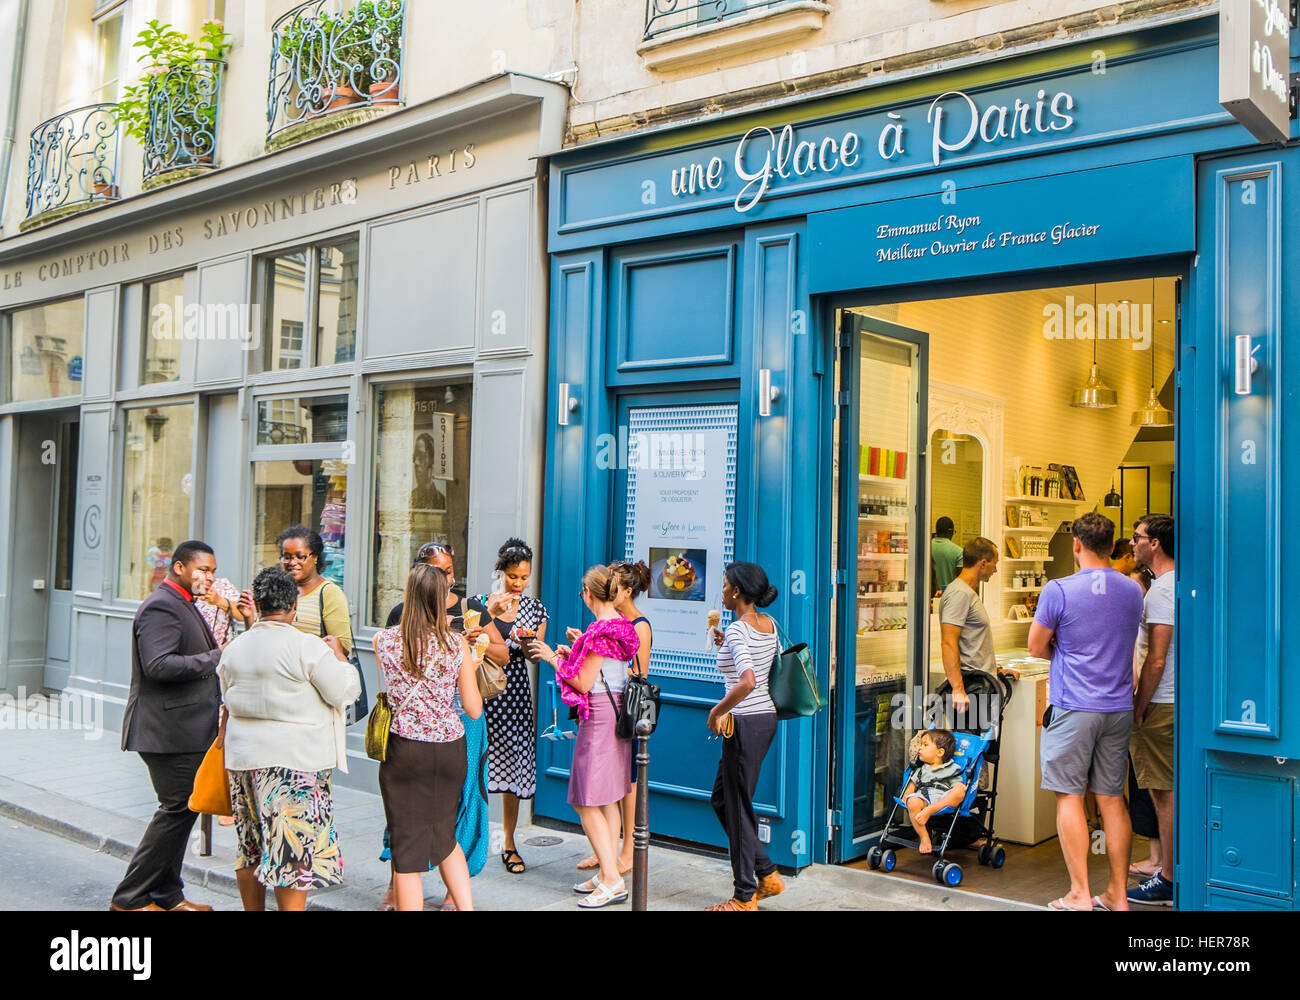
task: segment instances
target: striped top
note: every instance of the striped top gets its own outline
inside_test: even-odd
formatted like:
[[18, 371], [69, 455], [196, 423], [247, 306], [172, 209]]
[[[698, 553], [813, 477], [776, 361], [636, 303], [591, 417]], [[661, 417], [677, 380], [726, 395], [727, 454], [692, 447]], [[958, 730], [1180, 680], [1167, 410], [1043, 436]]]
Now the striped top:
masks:
[[752, 671], [755, 679], [755, 689], [731, 712], [735, 715], [774, 713], [775, 708], [769, 694], [768, 678], [779, 648], [776, 633], [766, 634], [758, 631], [747, 623], [738, 620], [732, 622], [725, 631], [723, 645], [717, 650], [717, 667], [723, 675], [727, 692], [736, 686], [744, 670]]

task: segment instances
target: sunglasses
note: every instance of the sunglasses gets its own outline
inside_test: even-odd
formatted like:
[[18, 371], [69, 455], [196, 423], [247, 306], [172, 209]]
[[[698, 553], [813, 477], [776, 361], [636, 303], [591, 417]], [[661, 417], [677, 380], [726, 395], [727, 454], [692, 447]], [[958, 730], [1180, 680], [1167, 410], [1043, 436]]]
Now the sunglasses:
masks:
[[417, 559], [424, 560], [434, 555], [443, 554], [454, 558], [454, 552], [452, 546], [439, 543], [429, 542], [421, 546], [416, 555]]

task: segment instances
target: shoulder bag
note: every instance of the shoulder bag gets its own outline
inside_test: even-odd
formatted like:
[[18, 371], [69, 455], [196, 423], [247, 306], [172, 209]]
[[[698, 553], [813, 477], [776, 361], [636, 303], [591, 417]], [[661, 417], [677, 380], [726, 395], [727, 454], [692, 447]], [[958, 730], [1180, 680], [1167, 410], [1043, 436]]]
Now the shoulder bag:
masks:
[[224, 762], [224, 742], [228, 713], [223, 707], [217, 737], [206, 753], [195, 776], [191, 795], [188, 801], [188, 807], [193, 812], [221, 816], [232, 816], [233, 812], [228, 775]]
[[[382, 689], [377, 695], [375, 705], [368, 718], [365, 739], [365, 748], [368, 757], [381, 763], [385, 762], [388, 739], [393, 719], [398, 716], [411, 700], [424, 682], [424, 676], [413, 684], [411, 690], [395, 712], [389, 706], [387, 691]], [[380, 675], [383, 676], [383, 665], [379, 664]]]
[[775, 707], [778, 720], [812, 716], [826, 706], [826, 699], [818, 687], [815, 668], [810, 650], [804, 642], [792, 646], [774, 616], [772, 620], [781, 640], [782, 650], [774, 659], [768, 679], [770, 697]]
[[[368, 715], [369, 705], [364, 676], [351, 628], [349, 616], [349, 628], [350, 648], [347, 660], [357, 670], [360, 683], [360, 692], [355, 702], [344, 709], [344, 724], [349, 727]], [[327, 636], [324, 607], [323, 594], [326, 586], [330, 585], [331, 581], [326, 581], [317, 591], [320, 615], [320, 635], [322, 639]]]
[[[505, 668], [489, 660], [485, 654], [476, 660], [476, 683], [483, 701], [488, 701], [502, 694], [507, 688], [509, 679]], [[467, 597], [466, 606], [471, 610], [477, 610], [488, 619], [486, 623], [480, 620], [480, 624], [485, 628], [487, 623], [496, 622], [487, 610], [486, 595], [476, 598], [479, 608], [472, 608]], [[469, 648], [473, 656], [473, 645]]]
[[[651, 683], [638, 672], [634, 672], [629, 676], [624, 693], [623, 711], [619, 712], [615, 703], [616, 723], [616, 736], [621, 739], [634, 739], [638, 737], [637, 726], [642, 719], [646, 720], [650, 726], [648, 735], [652, 734], [657, 725], [657, 721], [661, 700], [659, 686]], [[607, 694], [609, 689], [606, 683]]]

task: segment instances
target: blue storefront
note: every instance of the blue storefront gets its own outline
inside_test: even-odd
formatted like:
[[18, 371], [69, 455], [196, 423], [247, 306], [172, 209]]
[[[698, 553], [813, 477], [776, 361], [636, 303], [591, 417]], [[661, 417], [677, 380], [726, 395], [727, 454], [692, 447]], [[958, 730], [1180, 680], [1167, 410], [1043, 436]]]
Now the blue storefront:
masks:
[[[1053, 573], [1046, 528], [1094, 505], [1109, 476], [1166, 447], [1177, 475], [1148, 460], [1146, 495], [1111, 518], [1164, 509], [1177, 514], [1176, 870], [1179, 908], [1294, 908], [1300, 741], [1300, 676], [1283, 668], [1282, 507], [1300, 473], [1283, 444], [1297, 418], [1283, 365], [1300, 309], [1294, 281], [1300, 201], [1296, 142], [1262, 144], [1219, 104], [1220, 20], [1201, 18], [663, 133], [642, 135], [554, 157], [550, 170], [551, 338], [543, 594], [555, 627], [584, 623], [577, 583], [586, 565], [627, 557], [650, 561], [655, 585], [645, 601], [657, 631], [653, 667], [665, 705], [651, 748], [651, 829], [657, 835], [724, 846], [709, 800], [719, 751], [703, 721], [723, 690], [704, 645], [703, 614], [718, 603], [721, 564], [739, 558], [760, 561], [782, 593], [771, 610], [792, 637], [812, 646], [832, 710], [780, 725], [755, 798], [770, 856], [790, 867], [862, 858], [880, 830], [881, 791], [893, 780], [911, 716], [898, 707], [934, 688], [928, 543], [934, 516], [943, 449], [980, 445], [967, 528], [1004, 546], [1000, 590], [985, 592], [1012, 650], [1026, 625], [1016, 603]], [[1177, 417], [1164, 445], [1078, 410], [1092, 425], [1043, 422], [1054, 443], [1038, 447], [1022, 404], [1065, 371], [1077, 383], [1089, 369], [1086, 353], [1058, 354], [1059, 328], [1001, 341], [1012, 312], [991, 313], [994, 302], [1051, 318], [1051, 290], [1070, 290], [1069, 315], [1096, 317], [1149, 287], [1148, 354], [1093, 337], [1093, 358], [1125, 384], [1158, 390]], [[540, 739], [537, 815], [571, 821], [565, 786], [571, 741]], [[1088, 501], [1022, 487], [1022, 459], [1078, 465]], [[545, 666], [539, 686], [539, 732], [566, 725]], [[1022, 776], [1017, 794], [1033, 823], [1033, 776]], [[998, 367], [1017, 372], [1014, 392], [993, 393]], [[961, 387], [959, 373], [979, 370], [987, 391]], [[1022, 680], [1028, 710], [1045, 685]]]

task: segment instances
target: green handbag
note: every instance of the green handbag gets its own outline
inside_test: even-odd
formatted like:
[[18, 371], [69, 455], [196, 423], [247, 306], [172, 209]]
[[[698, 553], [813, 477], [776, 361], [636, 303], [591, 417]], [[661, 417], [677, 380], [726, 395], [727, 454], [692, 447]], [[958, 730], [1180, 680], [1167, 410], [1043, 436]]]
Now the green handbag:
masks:
[[818, 688], [815, 667], [809, 648], [803, 643], [792, 646], [778, 622], [773, 618], [784, 649], [775, 658], [769, 674], [769, 693], [776, 710], [778, 720], [812, 716], [825, 707], [827, 700]]

